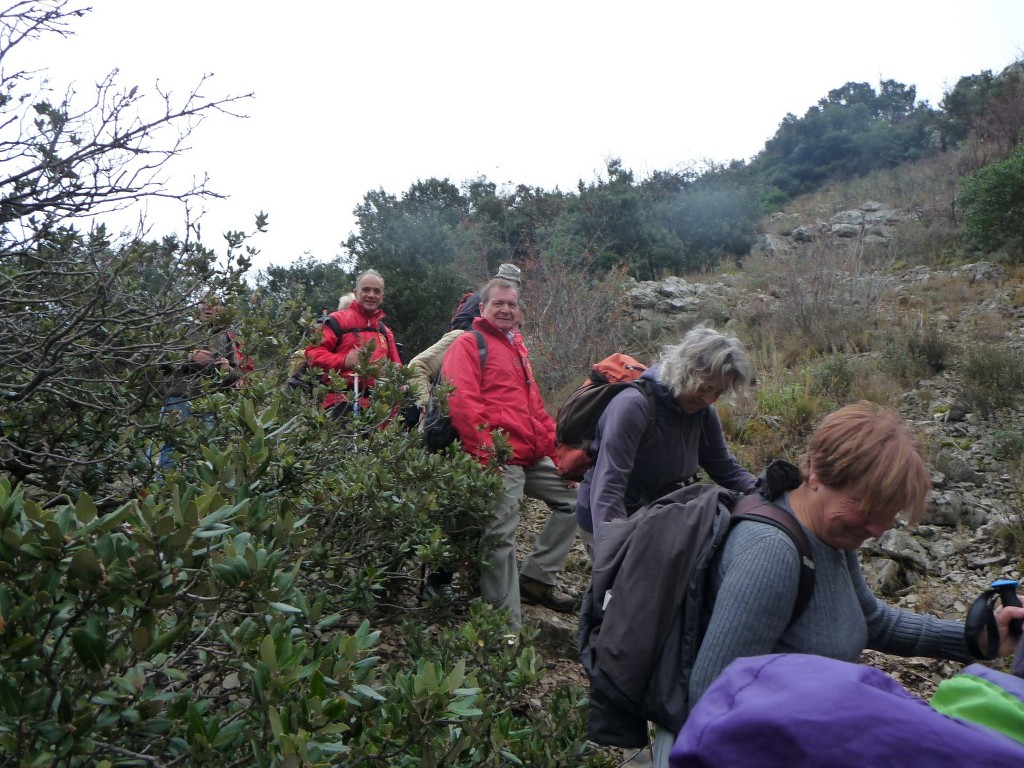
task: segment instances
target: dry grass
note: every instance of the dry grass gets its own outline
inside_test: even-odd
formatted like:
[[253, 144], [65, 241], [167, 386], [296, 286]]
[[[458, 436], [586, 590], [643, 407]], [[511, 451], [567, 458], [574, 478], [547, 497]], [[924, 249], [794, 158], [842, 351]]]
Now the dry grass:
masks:
[[[952, 201], [957, 179], [972, 167], [971, 156], [949, 154], [825, 189], [800, 199], [764, 221], [763, 232], [783, 236], [871, 200], [908, 212], [906, 221], [890, 226], [891, 244], [873, 248], [858, 240], [819, 240], [788, 252], [749, 256], [733, 279], [745, 288], [743, 298], [706, 315], [719, 327], [729, 317], [729, 330], [745, 341], [759, 379], [749, 396], [718, 405], [729, 444], [744, 464], [755, 469], [775, 458], [797, 459], [811, 430], [824, 415], [847, 403], [862, 399], [893, 407], [900, 407], [908, 391], [925, 414], [938, 396], [922, 382], [973, 369], [963, 394], [985, 410], [1000, 408], [991, 384], [979, 374], [985, 366], [967, 357], [971, 351], [1003, 344], [1020, 320], [994, 307], [1024, 307], [1024, 267], [1010, 268], [1003, 285], [953, 271], [959, 246]], [[590, 362], [615, 350], [628, 351], [649, 362], [667, 339], [675, 341], [693, 322], [668, 319], [657, 325], [639, 321], [630, 313], [608, 312], [608, 285], [585, 284], [579, 279], [585, 270], [549, 273], [538, 285], [533, 318], [557, 344], [537, 344], [531, 355], [540, 377], [548, 367], [568, 372], [546, 389], [554, 406], [583, 379]], [[934, 271], [916, 279], [911, 267], [928, 266]], [[711, 281], [715, 276], [694, 275], [694, 281]], [[570, 306], [554, 312], [561, 302]]]
[[[751, 288], [771, 297], [768, 301], [749, 300], [732, 310], [740, 325], [736, 330], [754, 357], [759, 382], [753, 397], [720, 408], [730, 445], [748, 466], [761, 466], [767, 459], [797, 456], [810, 430], [827, 412], [859, 398], [896, 408], [908, 390], [951, 369], [962, 370], [969, 350], [1004, 341], [1019, 322], [1011, 316], [992, 311], [993, 301], [1003, 295], [1010, 306], [1024, 306], [1024, 291], [948, 271], [955, 263], [959, 246], [953, 203], [957, 179], [975, 167], [969, 153], [946, 155], [828, 187], [796, 201], [765, 221], [763, 232], [788, 236], [796, 227], [830, 219], [836, 213], [873, 200], [909, 213], [906, 220], [891, 227], [891, 245], [872, 249], [860, 242], [818, 240], [803, 251], [755, 256], [744, 261], [744, 277]], [[918, 283], [907, 279], [907, 268], [923, 265], [940, 270]], [[975, 401], [989, 404], [994, 396], [983, 382], [970, 392]], [[930, 408], [934, 393], [920, 391], [918, 401]], [[1006, 279], [1009, 286], [1024, 280], [1024, 274]], [[896, 276], [900, 286], [894, 290], [886, 275]]]
[[943, 272], [932, 276], [925, 281], [905, 290], [903, 294], [906, 298], [904, 303], [918, 310], [924, 315], [943, 315], [953, 320], [958, 320], [966, 311], [975, 311], [979, 305], [995, 296], [1001, 287], [990, 281], [974, 281], [962, 273]]
[[[752, 273], [752, 277], [783, 302], [783, 312], [770, 309], [758, 317], [756, 305], [749, 313], [748, 324], [760, 337], [781, 351], [791, 364], [798, 355], [862, 351], [871, 348], [872, 331], [877, 324], [887, 284], [865, 264], [863, 251], [859, 243], [833, 245], [824, 241], [812, 243], [806, 254], [779, 254], [762, 276]], [[762, 265], [754, 264], [750, 269], [757, 270]]]

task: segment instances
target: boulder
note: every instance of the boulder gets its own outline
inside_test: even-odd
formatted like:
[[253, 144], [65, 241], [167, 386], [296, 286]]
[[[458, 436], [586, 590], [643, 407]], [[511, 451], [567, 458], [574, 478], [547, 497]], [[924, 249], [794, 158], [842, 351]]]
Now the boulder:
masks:
[[860, 224], [848, 223], [836, 223], [831, 226], [830, 233], [833, 237], [842, 238], [855, 238], [860, 236], [862, 232], [862, 228]]
[[676, 315], [686, 313], [695, 313], [699, 311], [702, 304], [700, 300], [695, 297], [682, 297], [676, 298], [666, 299], [657, 303], [654, 310], [667, 315]]
[[833, 226], [837, 225], [846, 224], [855, 225], [859, 228], [864, 223], [864, 217], [861, 211], [857, 210], [847, 210], [838, 213], [831, 217], [830, 222]]
[[629, 290], [628, 297], [631, 305], [636, 308], [643, 309], [653, 309], [662, 298], [656, 290], [654, 283], [643, 283]]
[[929, 568], [929, 559], [927, 551], [913, 536], [903, 530], [894, 528], [887, 531], [875, 542], [874, 548], [878, 553], [908, 569], [915, 570], [921, 573], [927, 573]]
[[669, 298], [676, 298], [693, 295], [695, 292], [691, 284], [683, 278], [676, 276], [670, 276], [654, 284], [655, 291], [662, 296]]
[[579, 629], [578, 616], [558, 613], [544, 607], [523, 605], [521, 608], [524, 622], [538, 630], [535, 646], [545, 657], [578, 660], [577, 640]]
[[814, 230], [806, 226], [800, 226], [793, 230], [792, 237], [797, 243], [809, 243], [813, 242], [815, 235]]

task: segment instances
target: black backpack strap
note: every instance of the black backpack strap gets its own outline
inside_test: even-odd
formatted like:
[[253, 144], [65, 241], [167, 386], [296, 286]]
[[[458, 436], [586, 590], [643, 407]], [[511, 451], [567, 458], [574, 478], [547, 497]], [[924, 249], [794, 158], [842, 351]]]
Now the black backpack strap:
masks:
[[800, 560], [800, 572], [797, 596], [789, 621], [790, 626], [800, 617], [806, 608], [814, 589], [815, 579], [814, 561], [810, 543], [805, 531], [797, 520], [785, 510], [755, 494], [740, 497], [732, 510], [732, 520], [733, 524], [742, 520], [749, 520], [770, 524], [786, 533], [797, 549]]
[[325, 319], [324, 323], [334, 334], [337, 340], [340, 341], [344, 333], [358, 333], [376, 331], [384, 337], [386, 344], [389, 337], [387, 326], [380, 320], [378, 326], [369, 326], [353, 328], [341, 328], [340, 323], [332, 314]]
[[325, 319], [324, 323], [334, 334], [340, 342], [343, 332], [338, 321], [333, 315], [330, 315]]
[[[477, 345], [480, 362], [481, 373], [482, 375], [488, 354], [488, 348], [483, 335], [480, 331], [474, 330], [469, 331], [474, 334], [476, 338]], [[437, 374], [434, 378], [433, 383], [434, 387], [441, 382], [442, 376], [442, 370], [438, 370]]]
[[645, 395], [647, 403], [647, 422], [641, 438], [641, 443], [648, 439], [653, 430], [656, 419], [657, 411], [657, 399], [649, 384], [648, 380], [642, 378], [638, 378], [632, 383]]
[[475, 335], [477, 344], [480, 361], [481, 374], [483, 372], [487, 357], [488, 349], [486, 342], [483, 335], [480, 331], [474, 329], [471, 332]]

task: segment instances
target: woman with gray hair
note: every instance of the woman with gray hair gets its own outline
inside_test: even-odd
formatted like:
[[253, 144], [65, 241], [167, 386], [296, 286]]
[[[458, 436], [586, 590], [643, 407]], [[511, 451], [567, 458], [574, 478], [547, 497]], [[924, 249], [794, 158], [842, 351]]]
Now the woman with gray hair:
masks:
[[600, 418], [591, 451], [597, 456], [580, 483], [576, 512], [580, 533], [590, 552], [604, 522], [626, 517], [675, 488], [703, 469], [717, 485], [745, 493], [753, 490], [757, 478], [739, 464], [727, 447], [714, 403], [727, 392], [740, 390], [753, 381], [752, 365], [740, 340], [703, 325], [691, 329], [678, 344], [665, 347], [661, 359], [640, 377], [641, 388], [628, 387], [613, 398]]

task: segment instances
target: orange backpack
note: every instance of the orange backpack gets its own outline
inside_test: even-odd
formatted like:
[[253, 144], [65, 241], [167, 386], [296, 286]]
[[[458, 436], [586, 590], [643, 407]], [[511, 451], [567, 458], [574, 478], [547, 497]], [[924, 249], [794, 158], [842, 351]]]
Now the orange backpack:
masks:
[[566, 480], [580, 480], [593, 461], [590, 446], [595, 436], [598, 421], [611, 399], [627, 387], [635, 387], [646, 395], [648, 403], [648, 421], [644, 434], [645, 438], [654, 424], [656, 413], [656, 398], [640, 377], [648, 368], [627, 354], [615, 353], [593, 365], [588, 377], [566, 400], [558, 412], [556, 419], [556, 440], [555, 459], [559, 475]]

